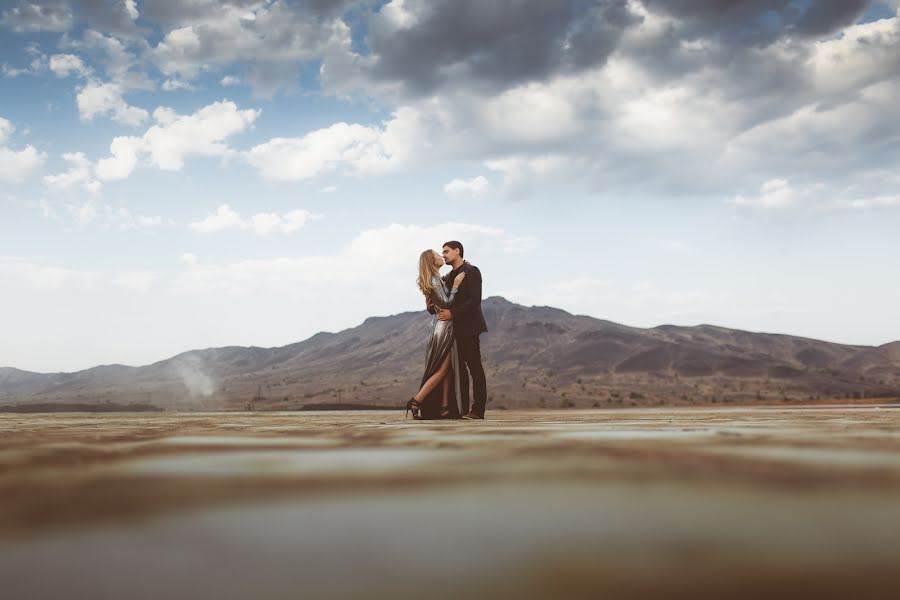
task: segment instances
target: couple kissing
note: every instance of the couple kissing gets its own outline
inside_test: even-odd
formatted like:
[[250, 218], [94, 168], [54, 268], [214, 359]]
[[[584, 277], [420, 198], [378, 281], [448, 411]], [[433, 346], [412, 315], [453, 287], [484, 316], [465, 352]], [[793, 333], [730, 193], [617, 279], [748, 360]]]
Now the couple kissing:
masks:
[[[419, 390], [406, 404], [407, 416], [411, 413], [415, 419], [484, 419], [487, 395], [485, 375], [481, 360], [479, 335], [488, 330], [481, 309], [482, 279], [480, 270], [464, 259], [464, 247], [459, 241], [449, 241], [443, 245], [441, 255], [431, 249], [421, 252], [416, 284], [425, 297], [427, 312], [436, 315], [426, 349], [426, 364]], [[452, 270], [441, 279], [439, 268], [448, 264]], [[473, 395], [471, 405], [469, 401], [469, 382], [471, 378]]]

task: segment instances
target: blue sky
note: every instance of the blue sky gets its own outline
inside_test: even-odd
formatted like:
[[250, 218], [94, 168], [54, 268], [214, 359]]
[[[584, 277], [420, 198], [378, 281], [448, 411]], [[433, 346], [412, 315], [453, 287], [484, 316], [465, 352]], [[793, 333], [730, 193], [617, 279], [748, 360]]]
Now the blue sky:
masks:
[[188, 349], [229, 345], [276, 346], [356, 325], [368, 316], [415, 310], [423, 303], [414, 285], [416, 257], [421, 250], [458, 238], [484, 274], [484, 293], [640, 326], [704, 323], [875, 346], [900, 338], [896, 259], [900, 226], [900, 128], [895, 103], [900, 91], [900, 21], [897, 2], [752, 1], [711, 13], [705, 1], [616, 0], [500, 3], [467, 1], [58, 0], [47, 2], [5, 2], [0, 10], [0, 365], [39, 371], [74, 370], [108, 363], [146, 364]]

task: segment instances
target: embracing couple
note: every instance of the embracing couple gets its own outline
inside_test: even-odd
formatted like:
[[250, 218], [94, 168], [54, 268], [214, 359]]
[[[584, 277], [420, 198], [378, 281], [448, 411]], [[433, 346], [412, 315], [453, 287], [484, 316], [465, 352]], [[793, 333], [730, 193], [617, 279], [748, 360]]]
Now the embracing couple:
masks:
[[[407, 416], [411, 413], [415, 419], [484, 419], [487, 395], [485, 374], [481, 362], [479, 335], [488, 330], [481, 309], [482, 281], [480, 270], [464, 260], [464, 247], [459, 241], [449, 241], [442, 246], [442, 255], [432, 250], [423, 251], [419, 259], [418, 289], [424, 294], [428, 312], [436, 315], [427, 348], [425, 370], [418, 393], [407, 402]], [[451, 270], [442, 280], [439, 270], [445, 264], [451, 266]], [[471, 376], [473, 395], [471, 407], [469, 401], [469, 380]]]

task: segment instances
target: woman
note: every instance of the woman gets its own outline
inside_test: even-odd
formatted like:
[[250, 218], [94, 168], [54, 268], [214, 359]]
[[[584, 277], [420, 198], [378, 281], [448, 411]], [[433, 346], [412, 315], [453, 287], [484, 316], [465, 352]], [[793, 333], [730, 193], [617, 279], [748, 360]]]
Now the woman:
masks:
[[[420, 413], [420, 409], [432, 393], [442, 384], [440, 399], [440, 418], [449, 418], [453, 415], [448, 404], [452, 386], [459, 414], [459, 370], [452, 321], [443, 321], [435, 319], [427, 349], [425, 370], [419, 392], [407, 402], [407, 418], [411, 411], [415, 420], [424, 418]], [[458, 289], [465, 277], [465, 273], [461, 273], [454, 279], [452, 289], [447, 291], [438, 271], [444, 262], [441, 256], [433, 250], [425, 250], [420, 256], [417, 283], [420, 290], [436, 308], [447, 308], [451, 307]]]

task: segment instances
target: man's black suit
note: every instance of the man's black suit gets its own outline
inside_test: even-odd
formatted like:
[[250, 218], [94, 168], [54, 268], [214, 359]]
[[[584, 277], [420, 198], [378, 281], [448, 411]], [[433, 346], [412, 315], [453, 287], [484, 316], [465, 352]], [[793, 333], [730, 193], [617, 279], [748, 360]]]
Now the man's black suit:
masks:
[[[460, 362], [466, 366], [460, 369], [461, 400], [463, 413], [470, 412], [482, 417], [484, 416], [487, 398], [486, 379], [481, 360], [479, 335], [488, 331], [481, 308], [482, 292], [482, 277], [479, 269], [465, 261], [458, 269], [454, 269], [444, 277], [446, 287], [451, 287], [454, 279], [461, 272], [465, 272], [466, 276], [459, 288], [451, 310], [454, 330]], [[466, 371], [472, 379], [473, 401], [470, 410], [469, 405], [469, 378]], [[429, 305], [429, 312], [436, 313], [435, 309]]]

